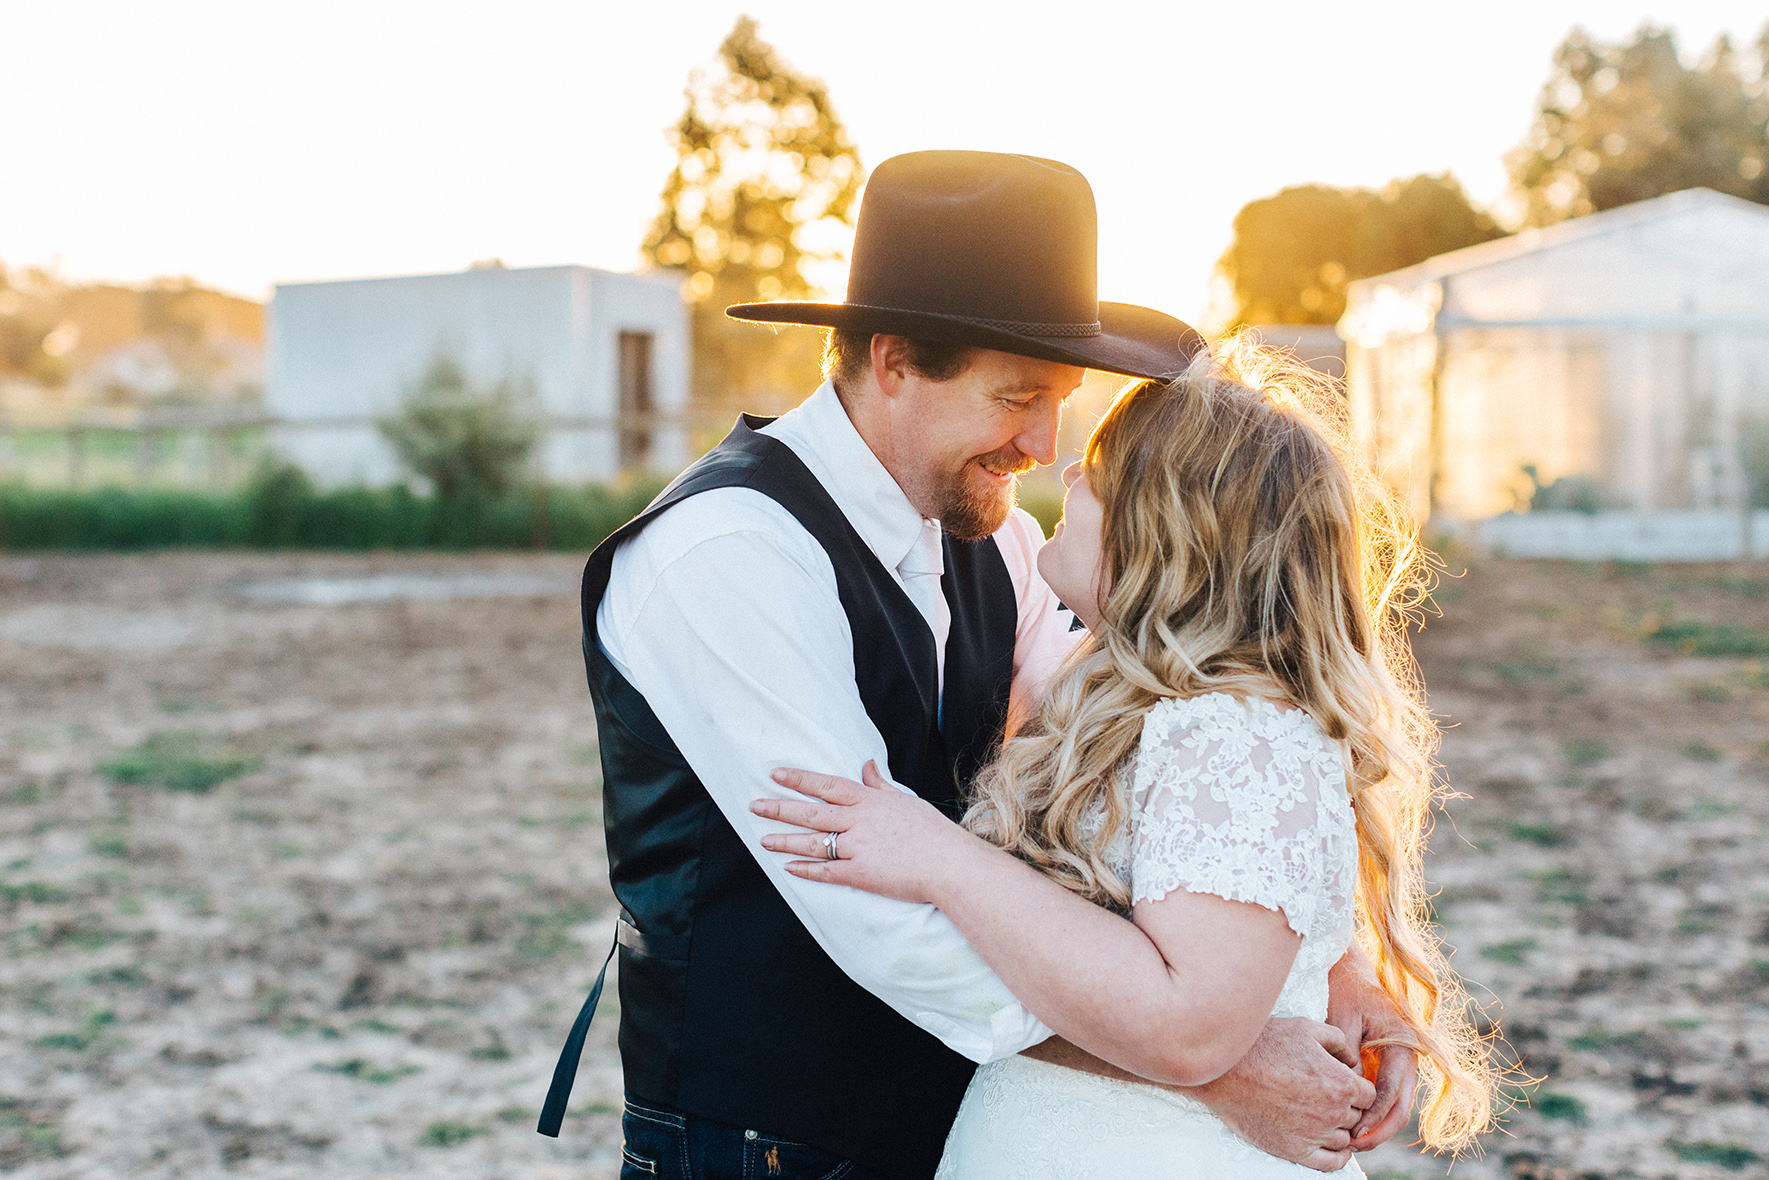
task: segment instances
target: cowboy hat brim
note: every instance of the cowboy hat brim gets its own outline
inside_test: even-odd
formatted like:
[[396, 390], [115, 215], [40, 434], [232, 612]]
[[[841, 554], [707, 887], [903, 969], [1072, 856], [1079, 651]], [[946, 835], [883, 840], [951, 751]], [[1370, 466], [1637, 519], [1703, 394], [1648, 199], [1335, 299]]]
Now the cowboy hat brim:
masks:
[[1098, 335], [1039, 335], [1035, 324], [1008, 324], [937, 313], [845, 303], [778, 301], [734, 305], [725, 309], [730, 317], [744, 321], [813, 326], [896, 335], [978, 347], [1130, 376], [1170, 380], [1185, 370], [1206, 342], [1186, 323], [1155, 310], [1135, 305], [1098, 302], [1099, 330]]

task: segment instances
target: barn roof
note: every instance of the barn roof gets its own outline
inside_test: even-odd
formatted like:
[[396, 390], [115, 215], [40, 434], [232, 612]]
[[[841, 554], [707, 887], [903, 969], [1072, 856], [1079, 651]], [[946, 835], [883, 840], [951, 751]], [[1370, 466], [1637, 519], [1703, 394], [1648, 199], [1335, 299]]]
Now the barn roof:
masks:
[[1438, 255], [1413, 266], [1358, 281], [1399, 286], [1461, 274], [1599, 237], [1645, 228], [1655, 222], [1684, 218], [1696, 213], [1713, 210], [1760, 220], [1765, 232], [1769, 234], [1769, 207], [1706, 188], [1693, 188], [1572, 219], [1545, 227], [1525, 229], [1511, 236]]
[[1518, 327], [1647, 331], [1769, 331], [1769, 208], [1706, 189], [1690, 189], [1440, 255], [1410, 267], [1348, 284], [1346, 313], [1337, 326], [1341, 335], [1363, 347], [1433, 329]]

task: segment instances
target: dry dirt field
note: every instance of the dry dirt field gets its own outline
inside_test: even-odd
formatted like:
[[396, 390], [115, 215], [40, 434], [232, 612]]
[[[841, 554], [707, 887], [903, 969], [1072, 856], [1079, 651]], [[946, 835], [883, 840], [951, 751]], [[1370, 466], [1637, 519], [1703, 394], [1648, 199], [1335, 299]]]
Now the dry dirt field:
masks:
[[[596, 1022], [563, 1139], [541, 1139], [532, 1128], [560, 1040], [606, 949], [613, 917], [604, 875], [593, 720], [577, 654], [573, 559], [496, 556], [164, 555], [0, 560], [0, 1171], [31, 1177], [612, 1177], [617, 1165], [619, 1077], [609, 1007]], [[1456, 1176], [1546, 1178], [1769, 1176], [1769, 656], [1699, 654], [1746, 648], [1769, 633], [1769, 567], [1634, 568], [1489, 561], [1445, 585], [1420, 644], [1451, 781], [1470, 797], [1450, 803], [1432, 843], [1436, 909], [1459, 966], [1541, 1083]], [[1372, 1177], [1443, 1175], [1446, 1166], [1393, 1145], [1364, 1159]], [[425, 593], [466, 573], [503, 597], [327, 602], [381, 592]]]

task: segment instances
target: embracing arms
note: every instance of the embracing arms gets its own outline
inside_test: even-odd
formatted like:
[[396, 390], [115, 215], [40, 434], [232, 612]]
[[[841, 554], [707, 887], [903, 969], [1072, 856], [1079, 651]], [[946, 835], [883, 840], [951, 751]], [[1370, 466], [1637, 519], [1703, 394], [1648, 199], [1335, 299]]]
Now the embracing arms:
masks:
[[[839, 861], [794, 861], [786, 867], [795, 875], [934, 905], [947, 915], [1015, 994], [1066, 1039], [1149, 1080], [1184, 1086], [1202, 1085], [1227, 1071], [1253, 1045], [1269, 1016], [1301, 941], [1280, 912], [1184, 890], [1137, 904], [1134, 923], [1094, 905], [1028, 865], [952, 824], [932, 806], [892, 787], [869, 762], [863, 788], [832, 777], [782, 770], [775, 780], [827, 803], [756, 802], [756, 814], [819, 830], [842, 830]], [[772, 850], [817, 856], [817, 836], [768, 836], [763, 845]]]
[[[1412, 1054], [1394, 1048], [1383, 1052], [1382, 1098], [1354, 1067], [1359, 1034], [1301, 1019], [1267, 1019], [1300, 941], [1281, 914], [1269, 908], [1179, 889], [1136, 905], [1134, 925], [1087, 902], [1004, 852], [977, 840], [869, 770], [867, 785], [785, 771], [776, 779], [828, 804], [757, 802], [756, 812], [820, 830], [840, 830], [840, 862], [802, 861], [788, 867], [796, 875], [936, 901], [1029, 1006], [1066, 1037], [1027, 1050], [1029, 1055], [1091, 1072], [1184, 1084], [1247, 1139], [1274, 1155], [1328, 1171], [1341, 1167], [1354, 1147], [1365, 1150], [1390, 1137], [1406, 1120], [1412, 1088]], [[1354, 953], [1333, 972], [1335, 1020], [1370, 1025], [1370, 1037], [1396, 1032], [1399, 1016]], [[775, 851], [822, 856], [821, 835], [775, 835], [765, 841]], [[845, 814], [868, 811], [863, 823]]]

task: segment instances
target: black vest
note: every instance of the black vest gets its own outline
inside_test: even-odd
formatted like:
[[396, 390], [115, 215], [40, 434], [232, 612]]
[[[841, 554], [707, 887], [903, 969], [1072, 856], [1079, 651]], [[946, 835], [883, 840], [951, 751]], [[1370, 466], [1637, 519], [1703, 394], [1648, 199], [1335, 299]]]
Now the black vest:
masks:
[[756, 856], [724, 818], [642, 696], [615, 669], [596, 641], [595, 622], [616, 547], [674, 504], [711, 488], [746, 487], [767, 495], [788, 510], [829, 554], [852, 633], [856, 686], [867, 713], [885, 739], [891, 776], [956, 817], [973, 774], [1000, 741], [1011, 680], [1018, 601], [997, 544], [944, 539], [944, 590], [953, 615], [945, 666], [945, 710], [940, 714], [935, 642], [922, 615], [789, 447], [755, 431], [766, 421], [745, 416], [724, 441], [681, 475], [648, 509], [598, 547], [585, 569], [582, 600], [585, 657], [598, 726], [611, 883], [623, 910], [619, 978], [621, 1052], [627, 1092], [687, 1113], [811, 1144], [901, 1180], [930, 1177], [974, 1066], [848, 979], [817, 945], [758, 867]]

